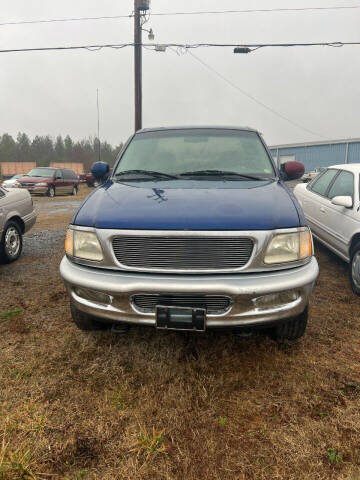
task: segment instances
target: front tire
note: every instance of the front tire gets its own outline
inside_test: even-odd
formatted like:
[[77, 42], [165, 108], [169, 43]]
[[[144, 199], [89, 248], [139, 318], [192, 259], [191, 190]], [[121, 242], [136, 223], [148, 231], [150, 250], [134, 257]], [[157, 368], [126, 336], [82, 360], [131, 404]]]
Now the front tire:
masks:
[[10, 263], [16, 260], [20, 257], [22, 250], [23, 243], [22, 238], [22, 233], [18, 223], [13, 221], [9, 221], [6, 225], [0, 242], [0, 263]]
[[96, 188], [100, 185], [100, 182], [97, 180], [96, 179], [93, 183], [93, 187]]
[[75, 186], [74, 186], [72, 191], [72, 195], [75, 196], [76, 196], [78, 192], [78, 188]]
[[47, 196], [52, 198], [55, 197], [56, 193], [55, 191], [55, 187], [51, 185], [48, 190], [47, 195]]
[[360, 241], [353, 246], [351, 253], [351, 258], [349, 272], [351, 287], [353, 291], [356, 295], [360, 296]]
[[97, 320], [93, 317], [81, 311], [76, 308], [72, 301], [70, 301], [70, 306], [72, 318], [74, 322], [79, 329], [83, 331], [90, 331], [105, 330], [111, 326]]
[[304, 334], [306, 330], [308, 318], [308, 306], [303, 313], [298, 316], [283, 323], [282, 323], [275, 327], [274, 332], [275, 339], [278, 341], [288, 340], [292, 341], [301, 338]]

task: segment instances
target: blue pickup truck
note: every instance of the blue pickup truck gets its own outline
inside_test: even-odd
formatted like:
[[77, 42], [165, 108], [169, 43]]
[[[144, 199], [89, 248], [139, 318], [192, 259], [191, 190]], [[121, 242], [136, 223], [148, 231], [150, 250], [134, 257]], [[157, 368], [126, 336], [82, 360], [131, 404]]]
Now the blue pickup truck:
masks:
[[[313, 253], [312, 238], [299, 203], [283, 181], [302, 177], [305, 168], [297, 162], [288, 162], [278, 170], [260, 134], [253, 129], [236, 127], [174, 127], [144, 129], [134, 134], [124, 146], [110, 175], [102, 185], [89, 195], [74, 216], [67, 232], [65, 246], [66, 254], [61, 263], [60, 271], [69, 293], [72, 316], [76, 325], [83, 330], [134, 324], [152, 326], [160, 329], [202, 331], [214, 328], [228, 328], [237, 331], [268, 327], [275, 338], [293, 340], [303, 336], [307, 324], [309, 298], [318, 275], [318, 265]], [[102, 165], [97, 163], [95, 171], [101, 176]], [[106, 164], [103, 173], [106, 179]]]

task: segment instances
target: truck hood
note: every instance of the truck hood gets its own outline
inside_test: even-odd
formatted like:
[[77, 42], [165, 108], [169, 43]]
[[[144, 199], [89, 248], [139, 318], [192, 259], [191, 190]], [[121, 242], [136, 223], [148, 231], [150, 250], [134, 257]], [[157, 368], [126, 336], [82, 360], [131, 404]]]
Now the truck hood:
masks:
[[177, 181], [170, 182], [114, 183], [110, 181], [96, 190], [87, 198], [73, 218], [72, 224], [80, 226], [89, 226], [102, 229], [184, 230], [267, 230], [297, 227], [306, 224], [302, 212], [294, 196], [282, 182], [255, 182], [232, 182], [232, 189], [226, 186], [227, 182], [205, 182], [210, 188], [199, 187], [200, 182], [193, 182], [194, 188], [185, 187], [176, 187]]

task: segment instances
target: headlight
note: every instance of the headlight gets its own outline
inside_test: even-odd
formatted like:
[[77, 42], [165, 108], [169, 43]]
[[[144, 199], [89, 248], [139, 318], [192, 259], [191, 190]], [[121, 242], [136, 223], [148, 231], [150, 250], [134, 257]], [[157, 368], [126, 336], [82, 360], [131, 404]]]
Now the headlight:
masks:
[[65, 245], [65, 250], [68, 255], [88, 260], [99, 261], [103, 260], [103, 255], [101, 247], [98, 239], [95, 233], [91, 232], [76, 230], [68, 229], [66, 234]]
[[312, 254], [312, 239], [309, 230], [308, 230], [285, 234], [278, 234], [274, 236], [269, 245], [265, 254], [264, 263], [269, 264], [276, 264], [296, 261], [310, 257]]
[[39, 183], [38, 183], [34, 186], [37, 187], [46, 187], [47, 185], [47, 183], [45, 182], [41, 182]]

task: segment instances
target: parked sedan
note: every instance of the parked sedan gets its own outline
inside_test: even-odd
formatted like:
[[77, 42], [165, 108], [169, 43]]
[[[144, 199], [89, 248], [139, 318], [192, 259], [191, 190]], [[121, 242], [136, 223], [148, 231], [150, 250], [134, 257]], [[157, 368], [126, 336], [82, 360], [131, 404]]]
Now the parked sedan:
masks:
[[17, 174], [6, 180], [5, 179], [2, 183], [2, 186], [5, 187], [9, 188], [18, 186], [18, 184], [17, 180], [25, 175], [21, 174]]
[[15, 260], [20, 256], [22, 249], [22, 235], [30, 229], [34, 224], [36, 220], [36, 215], [34, 211], [33, 204], [30, 194], [26, 190], [16, 189], [7, 189], [0, 186], [0, 263], [9, 263]]
[[71, 169], [44, 167], [38, 167], [31, 170], [29, 173], [18, 180], [18, 187], [26, 189], [31, 193], [36, 194], [45, 194], [53, 198], [57, 194], [69, 194], [76, 195], [78, 191], [79, 180], [77, 175]]
[[350, 277], [352, 289], [356, 294], [360, 296], [360, 217], [359, 186], [360, 164], [346, 164], [332, 166], [328, 168], [308, 184], [300, 184], [295, 187], [294, 192], [302, 207], [307, 221], [315, 238], [344, 260], [350, 264]]

